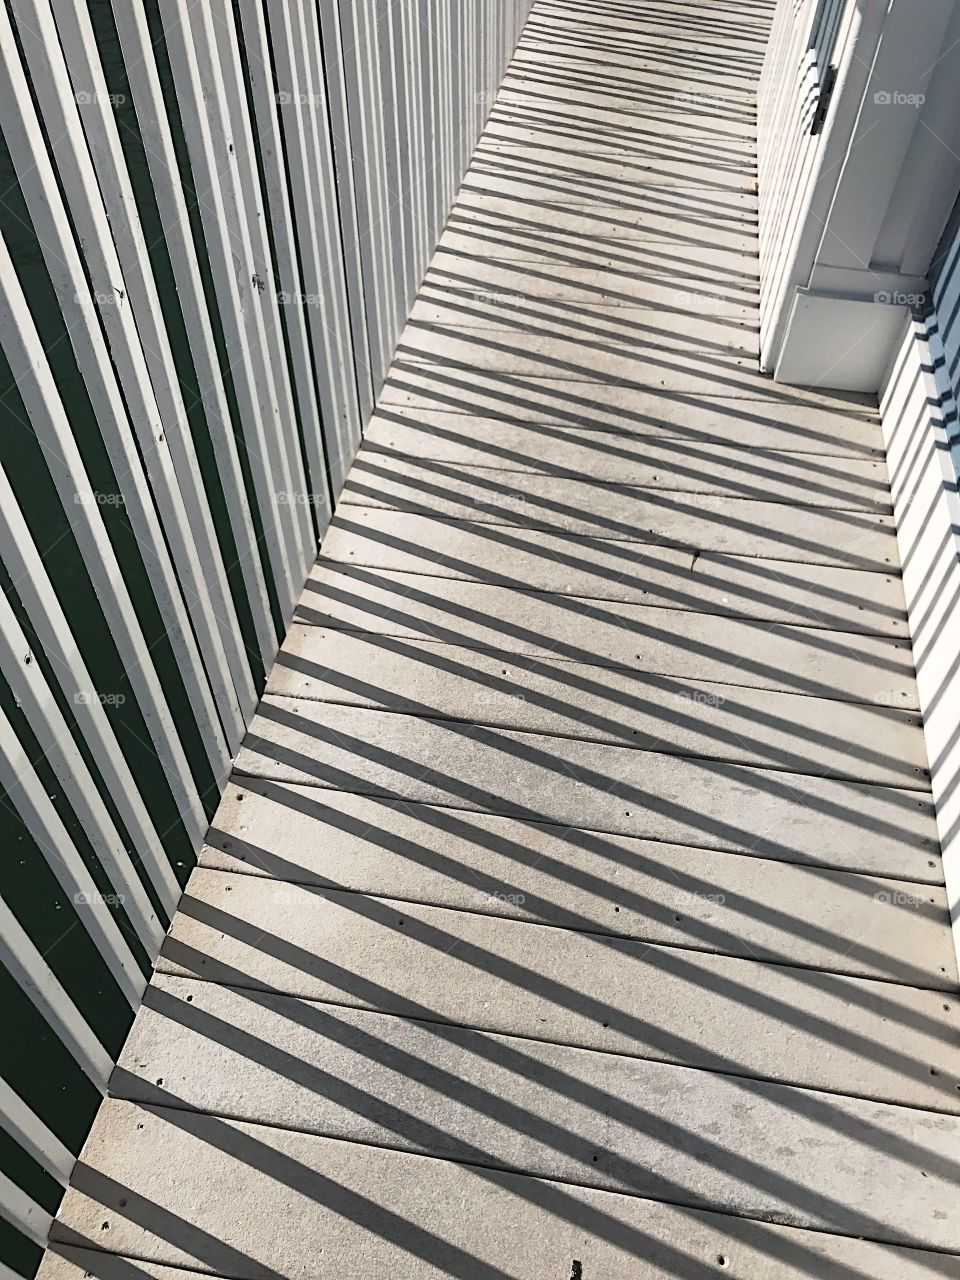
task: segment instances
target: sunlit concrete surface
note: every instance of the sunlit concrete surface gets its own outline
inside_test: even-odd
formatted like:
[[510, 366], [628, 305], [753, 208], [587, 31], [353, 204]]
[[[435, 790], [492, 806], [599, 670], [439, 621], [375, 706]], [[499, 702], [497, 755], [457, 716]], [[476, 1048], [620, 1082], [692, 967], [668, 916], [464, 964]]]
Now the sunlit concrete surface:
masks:
[[772, 6], [764, 0], [540, 0], [529, 23], [417, 301], [361, 451], [56, 1226], [42, 1280], [226, 1277], [456, 1277], [462, 1280], [801, 1280], [916, 1280], [960, 1276], [960, 1063], [955, 970], [876, 401], [777, 385], [758, 372], [754, 91]]

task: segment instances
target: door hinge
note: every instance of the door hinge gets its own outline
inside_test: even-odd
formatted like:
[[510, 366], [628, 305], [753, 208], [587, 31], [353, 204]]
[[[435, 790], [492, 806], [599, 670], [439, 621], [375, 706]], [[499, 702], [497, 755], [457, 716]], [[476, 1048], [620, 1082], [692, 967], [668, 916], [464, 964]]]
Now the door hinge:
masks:
[[810, 127], [811, 137], [820, 134], [829, 106], [836, 79], [837, 69], [833, 64], [826, 68]]

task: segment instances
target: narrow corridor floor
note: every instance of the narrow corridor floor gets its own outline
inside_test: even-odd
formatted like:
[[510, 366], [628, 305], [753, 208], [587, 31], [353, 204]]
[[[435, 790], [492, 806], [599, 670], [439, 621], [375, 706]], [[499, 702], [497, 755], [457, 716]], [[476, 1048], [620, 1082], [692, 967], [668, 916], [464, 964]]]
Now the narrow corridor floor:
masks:
[[60, 1215], [42, 1280], [312, 1277], [490, 1280], [910, 1280], [960, 1276], [960, 1068], [957, 984], [876, 403], [868, 398], [779, 386], [759, 372], [754, 93], [772, 6], [765, 0], [538, 0], [415, 306], [357, 461]]

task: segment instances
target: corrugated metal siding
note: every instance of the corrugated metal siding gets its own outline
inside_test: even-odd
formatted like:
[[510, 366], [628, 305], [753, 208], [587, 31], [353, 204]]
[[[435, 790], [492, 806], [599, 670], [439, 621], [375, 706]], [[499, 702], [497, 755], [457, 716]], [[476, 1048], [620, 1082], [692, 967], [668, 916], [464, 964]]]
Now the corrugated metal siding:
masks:
[[0, 357], [4, 427], [0, 449], [0, 813], [6, 869], [0, 906], [0, 992], [7, 1024], [0, 1063], [0, 1265], [29, 1276], [180, 892], [386, 371], [404, 321], [532, 0], [6, 0], [0, 7]]

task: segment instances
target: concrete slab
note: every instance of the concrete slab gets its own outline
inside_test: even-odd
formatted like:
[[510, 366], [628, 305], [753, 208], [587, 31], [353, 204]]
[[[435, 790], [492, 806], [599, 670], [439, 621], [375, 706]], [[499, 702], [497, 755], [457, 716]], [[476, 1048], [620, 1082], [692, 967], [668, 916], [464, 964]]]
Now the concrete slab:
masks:
[[643, 543], [663, 543], [696, 551], [750, 556], [884, 572], [897, 562], [895, 528], [890, 513], [794, 506], [753, 499], [651, 489], [567, 476], [456, 465], [428, 459], [402, 459], [361, 448], [341, 496], [342, 505], [389, 508], [471, 522], [512, 525]]
[[[848, 1280], [857, 1275], [879, 1280], [958, 1279], [960, 1260], [942, 1255], [772, 1225], [532, 1178], [164, 1108], [146, 1108], [113, 1099], [105, 1104], [55, 1233], [69, 1259], [48, 1256], [40, 1280], [79, 1280], [79, 1267], [102, 1280], [133, 1280], [138, 1273], [173, 1280], [198, 1272], [254, 1280], [282, 1275], [290, 1280], [312, 1280], [319, 1266], [343, 1277], [402, 1275], [413, 1267], [419, 1280], [527, 1280], [536, 1275], [568, 1277], [576, 1260], [589, 1276], [629, 1276], [631, 1280], [711, 1280], [722, 1266], [744, 1280]], [[115, 1259], [124, 1253], [137, 1261], [124, 1264]]]
[[566, 78], [581, 81], [593, 88], [627, 87], [635, 96], [642, 96], [665, 87], [678, 96], [691, 91], [710, 94], [739, 103], [751, 102], [754, 97], [759, 66], [752, 61], [741, 70], [729, 55], [717, 57], [672, 54], [661, 45], [645, 54], [620, 51], [610, 47], [594, 49], [564, 43], [557, 39], [538, 39], [522, 37], [511, 66], [520, 75], [528, 68], [556, 79]]
[[[409, 591], [420, 600], [424, 591], [442, 592], [452, 605], [459, 598], [452, 587], [417, 580], [420, 576], [481, 582], [520, 590], [743, 617], [858, 633], [905, 637], [907, 630], [900, 576], [744, 557], [703, 554], [697, 557], [679, 549], [531, 530], [512, 531], [476, 523], [442, 521], [411, 513], [359, 508], [339, 516], [325, 536], [320, 554], [323, 565], [343, 575], [348, 566], [368, 566], [380, 572], [330, 580], [327, 594], [354, 597], [371, 583], [370, 599], [404, 622], [404, 608], [394, 608]], [[306, 616], [321, 606], [316, 593], [325, 589], [314, 576], [302, 605]], [[506, 617], [502, 606], [494, 616]]]
[[[667, 68], [686, 59], [690, 67], [721, 79], [737, 79], [759, 73], [765, 47], [753, 27], [736, 30], [727, 24], [719, 31], [707, 22], [698, 33], [683, 23], [674, 30], [660, 15], [637, 14], [616, 33], [581, 17], [572, 23], [556, 22], [554, 13], [541, 13], [531, 12], [520, 39], [518, 51], [546, 46], [585, 68], [593, 66], [600, 52], [613, 53], [609, 66], [615, 68], [652, 65]], [[750, 90], [755, 89], [755, 80], [750, 80]]]
[[[774, 1085], [615, 1055], [494, 1035], [160, 975], [148, 994], [111, 1081], [111, 1093], [138, 1103], [161, 1106], [171, 1102], [204, 1112], [599, 1188], [733, 1213], [751, 1219], [865, 1235], [887, 1241], [949, 1248], [960, 1244], [960, 1216], [954, 1190], [960, 1167], [960, 1118]], [[701, 1125], [704, 1112], [713, 1118], [708, 1134]]]
[[569, 104], [566, 109], [549, 92], [525, 94], [505, 90], [498, 96], [487, 122], [486, 135], [491, 142], [557, 146], [606, 154], [615, 149], [619, 140], [621, 154], [655, 145], [669, 152], [752, 168], [756, 165], [755, 130], [736, 131], [722, 126], [712, 127], [703, 119], [668, 118], [653, 111], [606, 110], [580, 104]]
[[683, 300], [682, 289], [689, 300], [688, 313], [710, 314], [714, 294], [719, 302], [724, 300], [723, 285], [743, 291], [733, 299], [754, 307], [753, 289], [758, 280], [758, 258], [755, 246], [741, 253], [721, 248], [713, 252], [695, 242], [657, 238], [649, 234], [642, 238], [590, 237], [554, 229], [540, 230], [532, 220], [508, 219], [488, 216], [470, 208], [454, 207], [440, 244], [451, 270], [456, 265], [452, 258], [528, 262], [534, 269], [565, 264], [582, 272], [593, 267], [596, 285], [603, 285], [608, 275], [674, 278], [678, 296]]
[[[729, 37], [725, 37], [722, 55], [709, 35], [699, 41], [681, 29], [668, 34], [653, 24], [642, 32], [625, 31], [617, 35], [605, 29], [580, 24], [576, 30], [555, 27], [551, 21], [533, 21], [524, 33], [514, 65], [519, 73], [543, 78], [537, 63], [541, 55], [551, 70], [550, 81], [564, 83], [580, 81], [591, 88], [601, 87], [619, 91], [639, 81], [641, 100], [660, 94], [672, 83], [674, 96], [684, 101], [691, 92], [712, 94], [725, 102], [749, 102], [754, 90], [749, 81], [759, 74], [764, 53], [751, 38], [735, 47], [728, 47]], [[662, 122], [663, 135], [669, 140], [674, 119], [668, 107]], [[589, 153], [589, 143], [585, 139], [580, 152]], [[702, 76], [698, 87], [690, 77], [695, 74]]]
[[955, 957], [945, 927], [947, 904], [943, 887], [819, 868], [476, 813], [255, 779], [229, 784], [200, 857], [201, 865], [214, 869], [387, 897], [734, 955], [943, 989], [956, 979]]
[[721, 191], [754, 192], [750, 185], [756, 177], [756, 162], [743, 154], [733, 155], [722, 147], [712, 153], [702, 146], [694, 153], [673, 135], [662, 131], [659, 138], [624, 138], [620, 153], [594, 146], [588, 138], [582, 138], [579, 150], [561, 144], [561, 140], [548, 136], [544, 143], [526, 143], [516, 138], [501, 139], [496, 125], [485, 132], [471, 162], [471, 168], [504, 163], [504, 171], [513, 174], [528, 172], [534, 177], [557, 170], [609, 183], [656, 183], [666, 187], [695, 187]]
[[695, 63], [713, 63], [722, 50], [733, 66], [754, 66], [762, 60], [766, 39], [766, 26], [757, 23], [735, 26], [730, 22], [719, 22], [706, 15], [702, 28], [682, 19], [675, 27], [665, 16], [650, 15], [638, 10], [635, 20], [615, 26], [600, 13], [595, 17], [579, 14], [573, 17], [560, 6], [549, 6], [532, 13], [523, 33], [523, 41], [533, 38], [571, 45], [585, 51], [611, 48], [623, 53], [639, 54], [652, 53], [668, 61], [687, 53]]
[[602, 154], [595, 148], [577, 152], [553, 143], [543, 146], [525, 146], [517, 142], [506, 144], [488, 136], [477, 148], [469, 172], [495, 180], [517, 181], [536, 180], [542, 177], [549, 181], [565, 174], [568, 182], [585, 179], [593, 190], [618, 190], [636, 184], [655, 184], [668, 189], [675, 186], [752, 193], [756, 175], [755, 167], [740, 161], [732, 164], [723, 156], [720, 163], [699, 157], [690, 158], [680, 149], [667, 142], [662, 146], [626, 147], [618, 155]]
[[[497, 157], [496, 161], [486, 162], [474, 161], [464, 179], [470, 189], [501, 196], [519, 197], [529, 201], [545, 199], [551, 202], [604, 203], [613, 208], [641, 209], [650, 202], [650, 193], [655, 192], [658, 204], [669, 207], [671, 202], [663, 193], [696, 193], [692, 201], [709, 200], [717, 195], [735, 195], [743, 199], [743, 208], [748, 215], [756, 215], [757, 203], [750, 180], [743, 181], [737, 187], [705, 184], [692, 173], [681, 187], [659, 182], [657, 173], [648, 173], [643, 181], [642, 171], [623, 176], [620, 180], [579, 174], [575, 178], [563, 172], [563, 166], [546, 164], [533, 174], [528, 165], [509, 164], [509, 157]], [[583, 82], [573, 79], [571, 83], [575, 90], [581, 88]]]
[[931, 798], [923, 793], [632, 750], [622, 747], [470, 725], [296, 699], [265, 697], [236, 759], [237, 773], [585, 827], [610, 832], [835, 866], [855, 865], [905, 879], [921, 879], [924, 866], [940, 875]]
[[49, 1280], [106, 1280], [143, 1280], [146, 1276], [154, 1280], [189, 1280], [198, 1273], [138, 1259], [134, 1260], [118, 1254], [106, 1253], [99, 1248], [78, 1248], [62, 1245], [49, 1248], [43, 1259], [37, 1275]]
[[724, 171], [754, 174], [755, 158], [752, 138], [710, 146], [712, 141], [699, 136], [695, 125], [684, 131], [676, 127], [668, 131], [636, 125], [625, 125], [621, 128], [599, 124], [588, 118], [581, 119], [579, 134], [574, 121], [562, 119], [542, 110], [538, 112], [515, 103], [499, 105], [487, 122], [486, 135], [491, 146], [575, 154], [587, 147], [596, 155], [609, 158], [626, 157], [641, 164], [645, 157], [654, 157], [662, 163], [674, 159], [687, 166], [701, 162], [703, 172], [716, 168]]
[[[597, 378], [620, 377], [673, 384], [672, 364], [677, 358], [677, 346], [658, 348], [653, 342], [639, 353], [622, 342], [591, 336], [584, 330], [576, 337], [544, 334], [538, 325], [529, 325], [523, 336], [522, 350], [518, 350], [516, 333], [498, 334], [459, 322], [452, 326], [411, 321], [403, 332], [398, 350], [407, 361], [460, 365], [534, 377], [553, 374], [561, 378], [575, 377], [578, 371]], [[755, 358], [729, 349], [689, 350], [690, 361], [712, 366], [718, 380], [749, 388]], [[695, 368], [690, 375], [694, 383], [704, 372]], [[687, 381], [676, 379], [676, 389], [686, 389]]]
[[[568, 75], [552, 76], [538, 73], [535, 67], [528, 66], [508, 69], [497, 98], [497, 103], [513, 103], [546, 98], [564, 113], [574, 112], [580, 104], [594, 116], [610, 119], [657, 121], [665, 118], [688, 125], [703, 125], [705, 130], [722, 131], [725, 136], [756, 139], [756, 113], [753, 103], [713, 92], [704, 88], [687, 88], [678, 92], [664, 86], [651, 84], [642, 98], [631, 92], [630, 86], [611, 79], [601, 87]], [[569, 199], [576, 203], [576, 193], [570, 193]]]
[[[540, 442], [537, 448], [544, 455], [553, 440], [563, 441], [563, 432], [572, 431], [589, 445], [593, 432], [618, 440], [622, 449], [655, 447], [657, 441], [681, 441], [692, 448], [755, 450], [840, 458], [863, 458], [885, 465], [878, 422], [870, 416], [846, 419], [843, 415], [811, 410], [805, 406], [777, 405], [735, 398], [720, 399], [702, 407], [684, 398], [650, 393], [640, 399], [638, 414], [605, 420], [607, 410], [597, 403], [586, 413], [564, 413], [559, 407], [538, 413], [534, 404], [522, 400], [515, 413], [504, 407], [473, 413], [465, 405], [458, 410], [454, 391], [446, 396], [441, 388], [424, 387], [419, 393], [411, 380], [423, 371], [411, 366], [386, 384], [376, 413], [395, 422], [471, 426], [478, 438], [501, 430], [524, 431]], [[591, 394], [600, 389], [600, 384], [591, 384]]]
[[891, 498], [886, 469], [881, 459], [798, 454], [679, 439], [626, 439], [613, 433], [560, 428], [537, 430], [521, 424], [489, 423], [478, 429], [477, 420], [466, 415], [395, 415], [386, 406], [374, 415], [363, 440], [367, 451], [385, 450], [395, 457], [434, 459], [448, 465], [546, 473], [656, 489], [708, 493], [809, 506], [888, 511]]
[[[547, 98], [512, 101], [498, 99], [487, 121], [484, 145], [554, 148], [609, 157], [618, 155], [631, 159], [658, 147], [660, 156], [674, 155], [689, 159], [701, 158], [706, 165], [739, 167], [752, 171], [756, 168], [755, 138], [751, 135], [739, 138], [727, 138], [711, 151], [710, 143], [717, 140], [716, 134], [700, 133], [696, 119], [687, 125], [681, 120], [651, 115], [646, 120], [636, 120], [623, 113], [617, 117], [608, 111], [605, 121], [588, 109], [578, 121], [583, 131], [578, 137], [574, 113], [547, 110]], [[617, 136], [621, 139], [620, 152], [615, 151]]]
[[[749, 430], [758, 443], [772, 447], [778, 423], [791, 423], [790, 437], [798, 450], [809, 442], [812, 452], [838, 453], [838, 441], [845, 441], [852, 451], [882, 448], [875, 405], [862, 393], [849, 393], [852, 413], [833, 397], [811, 388], [785, 388], [756, 374], [729, 372], [725, 382], [714, 373], [712, 394], [704, 383], [699, 392], [693, 384], [699, 373], [690, 373], [691, 385], [687, 390], [612, 381], [521, 375], [450, 365], [416, 363], [401, 355], [392, 366], [378, 403], [412, 403], [411, 396], [426, 407], [577, 426], [614, 428], [654, 435], [664, 420], [671, 434], [677, 434], [676, 425], [685, 418], [695, 429], [728, 428], [742, 439]], [[828, 409], [827, 415], [810, 411]]]
[[[758, 344], [757, 326], [685, 313], [665, 315], [655, 309], [595, 303], [578, 308], [575, 317], [563, 300], [520, 298], [512, 294], [435, 292], [425, 287], [411, 313], [410, 322], [418, 327], [426, 325], [512, 334], [514, 338], [531, 331], [571, 339], [580, 335], [586, 339], [629, 348], [642, 339], [654, 346], [670, 344], [668, 349], [713, 350], [754, 354]], [[481, 243], [470, 236], [474, 249]]]
[[[534, 294], [550, 295], [552, 278], [548, 268], [569, 267], [581, 274], [593, 270], [593, 281], [578, 275], [579, 282], [586, 286], [628, 289], [638, 278], [674, 281], [674, 298], [663, 295], [667, 302], [682, 303], [687, 314], [709, 316], [718, 303], [740, 303], [752, 309], [757, 306], [753, 291], [757, 278], [757, 251], [738, 253], [722, 248], [710, 253], [694, 242], [671, 242], [648, 235], [641, 239], [594, 238], [554, 229], [538, 230], [534, 222], [503, 219], [456, 207], [440, 242], [445, 258], [438, 266], [455, 271], [460, 263], [467, 268], [476, 262], [529, 263], [533, 271]], [[607, 305], [644, 305], [643, 299], [634, 302], [613, 295]], [[582, 305], [605, 301], [601, 294], [592, 299], [584, 288]], [[757, 323], [757, 315], [743, 315], [743, 322]]]
[[575, 184], [581, 188], [580, 199], [605, 201], [614, 206], [638, 207], [637, 189], [642, 187], [662, 193], [698, 191], [708, 198], [717, 193], [745, 194], [751, 212], [755, 211], [754, 178], [737, 175], [736, 179], [726, 183], [703, 181], [693, 165], [680, 185], [671, 185], [667, 180], [671, 169], [636, 166], [629, 170], [622, 169], [619, 177], [597, 176], [581, 173], [569, 174], [561, 162], [544, 162], [533, 172], [526, 160], [513, 159], [508, 155], [475, 159], [465, 179], [474, 188], [498, 195], [519, 196], [529, 199], [545, 197], [554, 202]]
[[430, 639], [488, 649], [509, 659], [527, 654], [688, 679], [775, 690], [912, 710], [918, 706], [910, 652], [902, 642], [883, 637], [780, 624], [558, 594], [525, 593], [497, 585], [353, 570], [348, 577], [325, 579], [326, 571], [312, 575], [296, 616], [315, 625]]
[[[763, 51], [768, 33], [767, 16], [760, 11], [751, 13], [749, 6], [734, 11], [716, 3], [697, 4], [687, 3], [665, 6], [647, 5], [641, 10], [631, 10], [611, 4], [597, 6], [594, 10], [558, 3], [542, 3], [531, 21], [553, 31], [569, 31], [574, 34], [597, 32], [622, 40], [641, 39], [654, 35], [662, 42], [668, 37], [677, 39], [682, 44], [686, 40], [702, 41], [708, 48], [745, 46]], [[630, 13], [634, 14], [633, 20], [625, 22]]]
[[[512, 229], [516, 237], [530, 230], [546, 237], [552, 235], [602, 239], [630, 243], [653, 239], [664, 241], [667, 252], [680, 255], [695, 247], [695, 261], [703, 267], [740, 269], [739, 259], [759, 253], [757, 229], [747, 221], [745, 227], [736, 219], [717, 225], [691, 200], [685, 208], [669, 211], [659, 208], [652, 200], [648, 209], [619, 211], [613, 207], [582, 200], [578, 203], [551, 203], [548, 199], [534, 203], [479, 192], [467, 186], [461, 189], [451, 215], [452, 222], [465, 232], [475, 219], [502, 226], [507, 237]], [[551, 97], [547, 104], [552, 110], [557, 104]], [[573, 109], [582, 110], [579, 102]]]
[[267, 684], [266, 693], [454, 720], [598, 742], [617, 743], [635, 748], [929, 791], [929, 773], [922, 728], [915, 712], [709, 682], [650, 675], [532, 656], [505, 657], [443, 642], [293, 624]]
[[[758, 323], [759, 308], [756, 280], [748, 273], [727, 267], [704, 267], [697, 261], [693, 249], [667, 253], [645, 246], [629, 256], [640, 261], [631, 261], [615, 246], [604, 246], [604, 251], [593, 255], [567, 253], [563, 260], [544, 252], [545, 262], [536, 262], [536, 241], [523, 259], [517, 261], [487, 253], [486, 243], [472, 249], [449, 236], [434, 258], [423, 284], [432, 291], [493, 295], [517, 299], [552, 298], [579, 304], [602, 303], [662, 309], [667, 317], [680, 306], [687, 312], [728, 318], [750, 324]], [[719, 383], [716, 394], [731, 394]], [[580, 307], [568, 309], [575, 320]]]
[[[738, 79], [758, 73], [764, 50], [756, 37], [756, 28], [751, 26], [735, 31], [728, 25], [719, 29], [707, 21], [698, 34], [683, 22], [674, 31], [663, 14], [632, 14], [616, 34], [579, 16], [575, 23], [555, 24], [551, 15], [532, 12], [519, 39], [518, 52], [545, 47], [556, 51], [559, 59], [582, 68], [585, 74], [596, 65], [599, 53], [610, 52], [615, 55], [609, 63], [611, 70], [646, 70], [648, 65], [667, 71], [687, 58], [689, 67], [720, 79]], [[641, 91], [636, 96], [641, 102], [646, 95]], [[751, 91], [756, 87], [753, 79], [748, 83]], [[516, 56], [511, 66], [516, 67], [519, 60]]]
[[587, 76], [595, 72], [599, 78], [624, 79], [636, 71], [644, 82], [651, 78], [650, 73], [671, 72], [674, 68], [701, 73], [706, 83], [719, 86], [722, 92], [754, 91], [755, 85], [752, 81], [762, 67], [763, 47], [749, 30], [739, 39], [727, 27], [721, 46], [712, 32], [703, 32], [698, 36], [683, 27], [673, 31], [659, 23], [644, 23], [642, 28], [631, 27], [618, 33], [584, 22], [571, 26], [556, 25], [548, 16], [531, 15], [520, 41], [514, 65], [522, 65], [522, 54], [530, 53], [534, 60], [539, 52], [546, 51], [545, 63], [556, 62], [559, 80], [569, 68]]
[[323, 890], [197, 869], [158, 960], [159, 973], [287, 994], [432, 1021], [706, 1069], [955, 1114], [960, 1112], [955, 1042], [958, 1005], [937, 992], [562, 929], [331, 890]]

